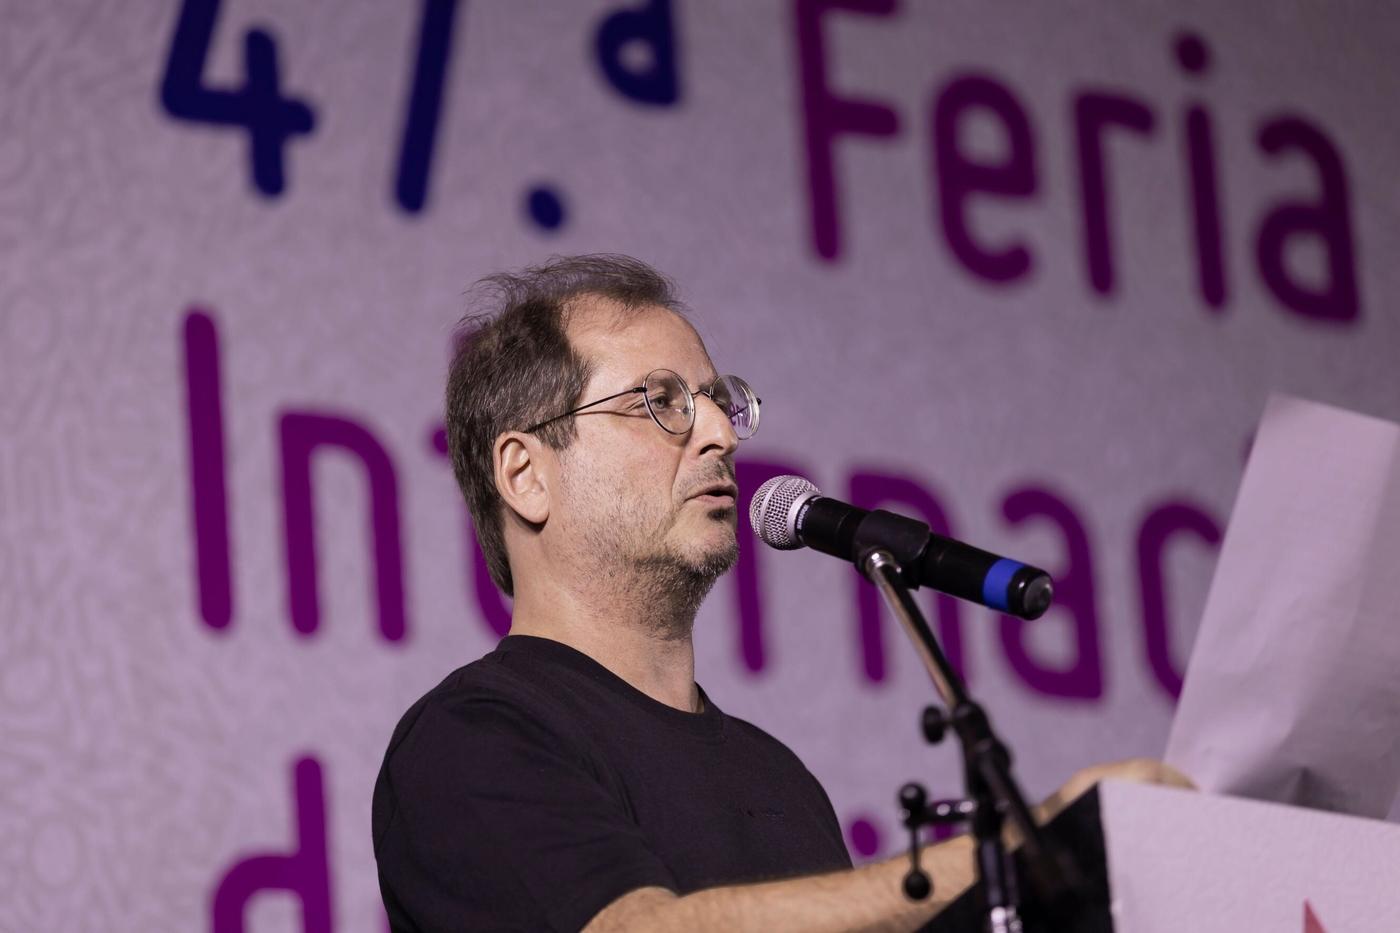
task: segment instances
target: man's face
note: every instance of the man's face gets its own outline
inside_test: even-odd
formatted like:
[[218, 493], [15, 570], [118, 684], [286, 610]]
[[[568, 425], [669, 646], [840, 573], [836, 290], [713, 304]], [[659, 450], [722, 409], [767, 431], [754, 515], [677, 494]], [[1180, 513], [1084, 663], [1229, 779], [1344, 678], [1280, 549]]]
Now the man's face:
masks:
[[[696, 394], [694, 426], [687, 435], [670, 435], [649, 417], [641, 392], [624, 396], [575, 415], [578, 435], [561, 457], [563, 489], [551, 517], [559, 519], [568, 544], [583, 551], [575, 556], [608, 572], [659, 574], [661, 583], [678, 574], [707, 583], [731, 567], [737, 555], [733, 456], [738, 442], [728, 418], [708, 397]], [[640, 385], [648, 373], [661, 367], [678, 373], [692, 391], [710, 385], [718, 375], [699, 337], [687, 322], [662, 307], [649, 307], [617, 316], [617, 308], [602, 298], [581, 300], [567, 330], [573, 348], [593, 365], [592, 377], [580, 397], [581, 404]]]

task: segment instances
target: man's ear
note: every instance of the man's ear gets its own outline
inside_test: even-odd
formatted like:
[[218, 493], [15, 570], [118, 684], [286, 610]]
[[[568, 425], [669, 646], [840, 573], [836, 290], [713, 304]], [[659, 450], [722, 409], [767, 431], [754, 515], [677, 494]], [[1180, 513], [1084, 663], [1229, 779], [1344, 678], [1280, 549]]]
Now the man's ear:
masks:
[[548, 517], [550, 509], [550, 485], [545, 462], [547, 455], [543, 444], [537, 437], [520, 432], [508, 432], [498, 436], [493, 446], [494, 478], [498, 492], [507, 506], [531, 524], [543, 524]]

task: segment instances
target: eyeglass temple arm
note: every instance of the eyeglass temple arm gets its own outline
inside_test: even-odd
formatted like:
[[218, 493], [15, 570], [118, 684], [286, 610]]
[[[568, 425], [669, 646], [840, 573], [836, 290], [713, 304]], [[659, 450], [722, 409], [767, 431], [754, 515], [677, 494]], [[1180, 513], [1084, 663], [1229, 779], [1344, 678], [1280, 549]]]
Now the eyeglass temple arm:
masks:
[[[747, 405], [737, 409], [731, 413], [730, 417], [736, 416], [746, 411], [750, 406]], [[762, 399], [755, 396], [755, 403], [761, 406], [762, 402]]]
[[626, 395], [639, 393], [645, 391], [645, 386], [636, 386], [609, 396], [595, 400], [538, 423], [526, 429], [523, 433], [531, 433], [542, 427], [554, 422], [578, 413], [595, 406]]

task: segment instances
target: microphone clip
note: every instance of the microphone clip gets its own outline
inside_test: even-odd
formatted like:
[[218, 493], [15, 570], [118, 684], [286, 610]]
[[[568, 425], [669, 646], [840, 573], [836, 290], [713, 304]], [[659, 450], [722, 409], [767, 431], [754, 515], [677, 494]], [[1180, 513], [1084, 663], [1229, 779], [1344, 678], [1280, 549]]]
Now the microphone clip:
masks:
[[956, 825], [969, 821], [976, 813], [977, 803], [970, 799], [956, 799], [940, 800], [929, 803], [925, 787], [917, 782], [909, 782], [900, 789], [898, 798], [902, 813], [901, 821], [909, 833], [909, 849], [910, 867], [903, 880], [903, 891], [908, 900], [919, 901], [927, 898], [933, 892], [933, 882], [927, 873], [922, 870], [920, 862], [921, 848], [920, 832], [924, 826]]
[[929, 541], [930, 529], [927, 524], [884, 510], [877, 509], [869, 513], [856, 529], [852, 542], [856, 566], [869, 574], [868, 568], [870, 557], [876, 552], [881, 552], [892, 561], [902, 583], [912, 590], [920, 586], [918, 568]]

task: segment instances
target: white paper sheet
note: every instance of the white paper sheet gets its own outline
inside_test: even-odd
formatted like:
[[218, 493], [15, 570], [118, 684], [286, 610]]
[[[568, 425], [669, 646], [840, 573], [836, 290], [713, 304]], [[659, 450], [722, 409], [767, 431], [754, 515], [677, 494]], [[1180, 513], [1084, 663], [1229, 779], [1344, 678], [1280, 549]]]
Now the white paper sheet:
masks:
[[1225, 537], [1170, 735], [1166, 759], [1208, 790], [1384, 819], [1400, 792], [1400, 425], [1294, 398], [1274, 395], [1266, 407]]

